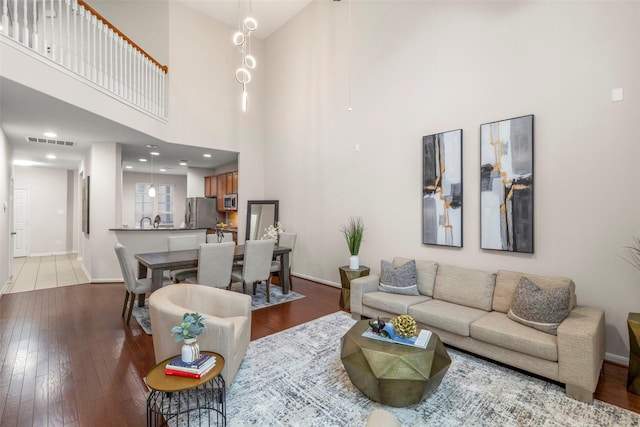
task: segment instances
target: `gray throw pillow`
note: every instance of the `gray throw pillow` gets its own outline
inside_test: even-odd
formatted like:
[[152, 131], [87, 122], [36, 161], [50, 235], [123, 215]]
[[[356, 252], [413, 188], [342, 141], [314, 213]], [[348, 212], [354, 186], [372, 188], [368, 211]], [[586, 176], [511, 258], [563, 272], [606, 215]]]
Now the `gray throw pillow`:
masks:
[[507, 315], [512, 320], [536, 329], [550, 334], [557, 335], [557, 329], [560, 324], [569, 314], [569, 308], [571, 292], [568, 286], [548, 289], [542, 289], [526, 277], [522, 277], [516, 289], [512, 303]]
[[392, 263], [382, 260], [381, 263], [381, 270], [380, 281], [378, 289], [380, 291], [398, 294], [409, 295], [420, 295], [417, 287], [416, 268], [415, 260], [412, 260], [398, 267], [394, 267]]

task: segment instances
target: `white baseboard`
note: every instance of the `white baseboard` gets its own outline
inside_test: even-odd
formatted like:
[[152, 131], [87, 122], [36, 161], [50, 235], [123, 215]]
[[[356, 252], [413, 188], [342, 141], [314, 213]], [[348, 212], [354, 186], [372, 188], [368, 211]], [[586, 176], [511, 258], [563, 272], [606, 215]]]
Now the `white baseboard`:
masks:
[[46, 256], [63, 255], [73, 254], [75, 252], [69, 251], [61, 251], [59, 252], [55, 252], [35, 253], [31, 253], [27, 256], [30, 257], [42, 257]]
[[100, 278], [102, 279], [97, 279], [91, 280], [91, 283], [116, 283], [123, 282], [123, 279], [121, 278]]
[[94, 282], [93, 281], [91, 276], [86, 268], [84, 264], [81, 264], [81, 268], [89, 280], [90, 283]]
[[312, 281], [331, 286], [335, 287], [340, 288], [342, 287], [340, 283], [337, 283], [321, 279], [311, 276], [299, 273], [293, 272], [292, 271], [292, 276], [296, 276], [304, 279]]
[[609, 353], [605, 353], [605, 360], [613, 362], [622, 365], [628, 366], [629, 364], [629, 358], [627, 357], [617, 355]]

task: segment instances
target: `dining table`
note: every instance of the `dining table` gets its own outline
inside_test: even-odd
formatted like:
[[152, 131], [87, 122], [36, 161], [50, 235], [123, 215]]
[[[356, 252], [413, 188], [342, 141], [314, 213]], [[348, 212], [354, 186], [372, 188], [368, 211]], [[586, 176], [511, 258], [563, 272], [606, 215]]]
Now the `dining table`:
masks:
[[[156, 252], [135, 254], [135, 258], [138, 262], [138, 278], [147, 278], [149, 270], [151, 270], [152, 292], [162, 287], [164, 280], [164, 270], [170, 270], [197, 267], [199, 250], [197, 249]], [[281, 269], [279, 273], [283, 294], [287, 294], [290, 289], [289, 255], [293, 249], [276, 245], [273, 252], [274, 257], [280, 255], [280, 261]], [[234, 256], [234, 261], [240, 261], [244, 259], [245, 245], [236, 245]], [[144, 296], [141, 295], [139, 299], [139, 305], [144, 306]]]

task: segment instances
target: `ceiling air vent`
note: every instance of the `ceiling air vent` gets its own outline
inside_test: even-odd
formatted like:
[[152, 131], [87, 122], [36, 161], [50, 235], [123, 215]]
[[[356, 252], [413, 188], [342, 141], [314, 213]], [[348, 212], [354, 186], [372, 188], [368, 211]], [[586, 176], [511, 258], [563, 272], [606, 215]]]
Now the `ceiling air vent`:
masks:
[[32, 137], [27, 137], [28, 142], [32, 142], [44, 144], [49, 144], [61, 146], [72, 147], [76, 144], [75, 143], [70, 141], [57, 140], [51, 139]]

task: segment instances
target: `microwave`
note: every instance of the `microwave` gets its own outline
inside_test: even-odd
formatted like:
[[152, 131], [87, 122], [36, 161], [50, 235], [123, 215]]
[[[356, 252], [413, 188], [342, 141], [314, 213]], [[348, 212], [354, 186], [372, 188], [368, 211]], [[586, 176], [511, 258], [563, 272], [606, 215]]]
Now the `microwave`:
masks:
[[238, 207], [237, 202], [237, 194], [228, 194], [224, 195], [224, 210], [227, 211], [237, 211]]

